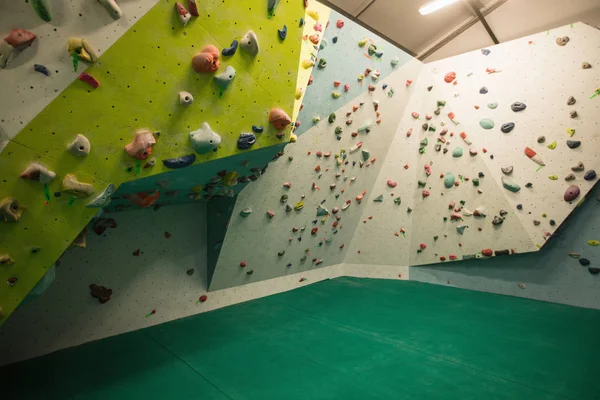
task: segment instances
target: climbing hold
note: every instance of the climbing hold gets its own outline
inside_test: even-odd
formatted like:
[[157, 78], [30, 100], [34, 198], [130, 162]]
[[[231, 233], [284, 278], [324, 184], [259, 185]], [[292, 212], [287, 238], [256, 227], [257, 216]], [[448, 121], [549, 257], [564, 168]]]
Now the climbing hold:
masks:
[[317, 63], [318, 68], [322, 69], [326, 67], [327, 66], [327, 62], [325, 58], [320, 58], [322, 59], [319, 59], [318, 65]]
[[312, 44], [317, 45], [319, 42], [320, 36], [318, 34], [314, 34], [309, 36], [309, 40]]
[[570, 137], [572, 137], [575, 133], [575, 129], [571, 128], [566, 128], [566, 130]]
[[395, 182], [391, 180], [387, 180], [387, 186], [391, 188], [393, 188], [397, 186], [397, 182]]
[[287, 25], [284, 24], [283, 28], [282, 29], [278, 29], [278, 33], [279, 37], [281, 40], [285, 40], [287, 36]]
[[186, 167], [190, 165], [194, 162], [196, 158], [196, 154], [191, 154], [174, 158], [166, 159], [162, 161], [164, 166], [171, 169], [176, 169]]
[[586, 266], [590, 264], [590, 261], [588, 259], [584, 258], [580, 258], [579, 261], [579, 262], [582, 266]]
[[[14, 262], [14, 261], [10, 256], [9, 254], [0, 254], [0, 265], [6, 265], [13, 264]], [[0, 318], [4, 316], [1, 313], [2, 309], [0, 307]]]
[[496, 109], [498, 105], [498, 103], [494, 102], [490, 103], [487, 104], [488, 108], [492, 109]]
[[336, 36], [332, 38], [332, 41], [334, 44], [337, 43], [338, 39], [338, 37]]
[[424, 123], [422, 126], [423, 131], [427, 131], [429, 126], [428, 123]]
[[87, 183], [79, 182], [75, 175], [71, 174], [67, 174], [63, 179], [61, 189], [61, 191], [69, 193], [77, 197], [82, 198], [90, 196], [95, 190], [93, 185]]
[[67, 150], [72, 154], [76, 156], [84, 157], [88, 155], [91, 149], [91, 145], [88, 139], [84, 135], [78, 134], [74, 140], [68, 145]]
[[492, 221], [492, 225], [497, 226], [501, 225], [504, 221], [504, 218], [503, 218], [496, 216], [495, 215]]
[[[49, 69], [43, 65], [39, 64], [34, 64], [34, 70], [43, 74], [50, 77], [51, 73]], [[1, 52], [1, 46], [3, 45], [0, 45], [0, 54]], [[1, 63], [1, 58], [0, 60]], [[1, 57], [1, 53], [0, 56]]]
[[210, 73], [216, 71], [220, 67], [219, 54], [220, 54], [218, 50], [215, 46], [211, 45], [207, 45], [202, 49], [200, 53], [196, 54], [192, 59], [192, 67], [196, 73]]
[[91, 284], [89, 285], [90, 291], [90, 293], [93, 298], [97, 298], [101, 304], [103, 304], [109, 301], [113, 292], [112, 289], [104, 287], [105, 286], [99, 286], [95, 284]]
[[570, 149], [574, 149], [577, 148], [581, 145], [581, 141], [569, 140], [567, 140], [567, 145]]
[[518, 184], [506, 179], [503, 176], [501, 179], [504, 188], [514, 193], [518, 192], [520, 191], [520, 187]]
[[248, 217], [252, 212], [253, 211], [252, 208], [248, 207], [240, 211], [240, 216], [244, 217]]
[[444, 186], [447, 188], [452, 188], [454, 185], [456, 180], [455, 175], [451, 172], [449, 172], [444, 175]]
[[551, 149], [552, 150], [556, 149], [557, 143], [555, 140], [554, 142], [553, 142], [548, 145], [547, 144], [547, 148]]
[[490, 119], [481, 119], [479, 123], [481, 127], [488, 130], [493, 128], [495, 126], [494, 122]]
[[325, 216], [329, 214], [329, 211], [325, 208], [320, 205], [318, 205], [316, 215], [319, 216]]
[[569, 42], [569, 38], [568, 36], [564, 36], [562, 37], [557, 37], [556, 39], [556, 43], [560, 46], [564, 46]]
[[321, 42], [319, 46], [319, 50], [323, 50], [328, 44], [328, 42], [326, 38], [322, 38]]
[[524, 154], [533, 161], [539, 165], [542, 166], [546, 165], [544, 163], [534, 150], [529, 147], [526, 147], [524, 150]]
[[156, 163], [156, 159], [157, 158], [153, 157], [144, 165], [145, 170], [147, 168], [153, 167]]
[[283, 194], [280, 198], [280, 202], [281, 204], [285, 204], [286, 203], [288, 199], [288, 195], [287, 194]]
[[259, 50], [259, 46], [257, 37], [253, 30], [249, 30], [242, 38], [240, 44], [241, 49], [245, 51], [254, 56], [258, 54]]
[[460, 147], [458, 147], [454, 149], [452, 153], [452, 156], [456, 158], [462, 157], [463, 153], [463, 149]]
[[570, 112], [570, 118], [572, 118], [573, 119], [578, 117], [578, 115], [577, 111], [573, 110], [571, 111]]
[[592, 181], [592, 180], [596, 179], [597, 175], [595, 171], [594, 170], [590, 170], [586, 172], [584, 176], [584, 180], [588, 181]]
[[537, 143], [541, 143], [540, 144], [545, 142], [545, 136], [539, 136], [537, 139]]
[[297, 202], [294, 206], [294, 209], [297, 211], [299, 211], [303, 208], [305, 203], [302, 201]]
[[84, 38], [70, 38], [68, 41], [68, 46], [67, 50], [71, 56], [77, 56], [78, 59], [93, 63], [98, 59], [98, 55], [90, 43]]
[[291, 119], [286, 112], [279, 108], [271, 108], [269, 116], [269, 121], [276, 129], [280, 131], [284, 129], [288, 125], [291, 123]]
[[578, 164], [572, 167], [571, 166], [572, 171], [579, 172], [583, 171], [585, 168], [583, 163], [581, 162], [578, 163]]
[[504, 174], [509, 175], [513, 172], [513, 166], [509, 166], [507, 167], [502, 167], [501, 170]]
[[216, 75], [213, 79], [216, 84], [221, 90], [222, 91], [224, 91], [235, 77], [236, 75], [236, 70], [231, 66], [227, 66], [225, 70], [221, 73]]
[[187, 24], [190, 20], [191, 19], [191, 15], [184, 6], [179, 3], [180, 2], [175, 2], [176, 10], [180, 21], [183, 26], [186, 26]]
[[456, 76], [456, 73], [454, 72], [450, 72], [445, 75], [444, 80], [445, 82], [450, 83], [455, 80]]
[[99, 87], [100, 83], [98, 80], [88, 73], [84, 72], [85, 73], [80, 74], [78, 78], [80, 80], [88, 84], [94, 88], [95, 88]]
[[491, 52], [491, 50], [487, 49], [481, 49], [482, 54], [485, 56], [489, 55]]
[[501, 126], [501, 131], [504, 133], [508, 133], [512, 131], [514, 129], [515, 125], [513, 122], [508, 122], [510, 123], [506, 123]]
[[121, 18], [122, 16], [122, 12], [115, 0], [99, 0], [100, 4], [102, 4], [106, 9], [111, 16], [112, 18], [116, 20]]
[[230, 46], [231, 47], [225, 48], [221, 52], [223, 56], [231, 57], [232, 56], [236, 53], [238, 46], [239, 43], [238, 40], [233, 40]]
[[361, 152], [362, 157], [364, 161], [366, 161], [368, 160], [370, 156], [370, 152], [368, 150], [364, 149]]
[[572, 96], [570, 96], [567, 101], [567, 105], [574, 105], [576, 103], [576, 99]]
[[97, 219], [94, 223], [94, 228], [93, 226], [94, 231], [97, 235], [101, 235], [109, 228], [116, 228], [117, 224], [115, 220], [111, 218], [109, 219], [103, 218], [99, 218], [101, 219]]
[[42, 20], [46, 22], [51, 22], [52, 18], [49, 7], [47, 1], [48, 0], [31, 0], [31, 3], [33, 8], [36, 13]]
[[115, 186], [112, 184], [108, 184], [107, 187], [92, 200], [85, 206], [88, 208], [103, 208], [109, 205], [111, 201], [111, 197], [115, 191]]
[[189, 92], [185, 91], [181, 91], [180, 93], [179, 91], [179, 102], [180, 104], [185, 106], [189, 105], [193, 102], [194, 98], [193, 97]]
[[590, 267], [589, 266], [588, 271], [589, 273], [593, 275], [598, 275], [596, 274], [600, 273], [600, 268]]
[[548, 178], [551, 180], [558, 180], [558, 176], [556, 175], [550, 175]]
[[0, 200], [0, 217], [6, 222], [17, 222], [20, 220], [21, 216], [24, 211], [25, 207], [18, 201], [15, 198], [10, 197]]
[[575, 175], [574, 174], [570, 174], [568, 175], [564, 178], [566, 182], [567, 181], [571, 181], [576, 179]]
[[464, 230], [469, 226], [463, 225], [458, 225], [456, 228], [457, 232], [462, 235], [463, 233], [464, 235]]
[[270, 219], [274, 218], [275, 214], [273, 211], [269, 210], [267, 210], [266, 214], [269, 219]]
[[512, 111], [517, 112], [523, 111], [526, 107], [526, 106], [524, 103], [520, 102], [516, 102], [511, 105], [511, 107]]
[[588, 69], [592, 68], [591, 64], [588, 62], [583, 62], [581, 66], [582, 69]]
[[487, 87], [483, 86], [485, 87], [481, 87], [479, 91], [480, 94], [487, 94], [488, 92], [488, 91]]
[[427, 190], [423, 190], [422, 193], [422, 197], [424, 198], [429, 196], [430, 194], [431, 193]]
[[21, 173], [20, 178], [27, 179], [40, 182], [46, 184], [51, 182], [56, 176], [56, 174], [41, 164], [36, 162], [33, 162]]
[[156, 144], [156, 140], [153, 134], [148, 130], [143, 129], [136, 132], [134, 139], [130, 143], [125, 146], [125, 152], [130, 156], [140, 160], [143, 160], [149, 157], [152, 152], [152, 146]]
[[240, 134], [238, 139], [237, 142], [238, 149], [243, 150], [250, 148], [252, 145], [256, 143], [256, 137], [253, 133], [249, 132]]
[[263, 126], [260, 126], [252, 125], [252, 131], [256, 133], [262, 133], [264, 130]]
[[188, 9], [191, 15], [197, 17], [199, 16], [198, 7], [196, 1], [197, 0], [188, 0]]
[[600, 245], [600, 241], [596, 240], [589, 240], [587, 241], [588, 245], [593, 246], [598, 246]]
[[398, 57], [394, 57], [394, 58], [390, 60], [390, 63], [392, 67], [393, 67], [397, 66], [399, 62], [399, 58]]
[[6, 36], [4, 40], [0, 40], [0, 68], [4, 68], [9, 63], [22, 51], [32, 44], [36, 37], [35, 33], [22, 29], [13, 29], [8, 36]]
[[198, 301], [203, 303], [203, 302], [207, 301], [208, 297], [207, 295], [202, 295], [200, 296]]
[[336, 99], [340, 97], [341, 95], [340, 93], [336, 91], [332, 91], [332, 98]]
[[232, 187], [238, 184], [238, 175], [236, 171], [230, 171], [221, 178], [221, 183], [226, 187]]

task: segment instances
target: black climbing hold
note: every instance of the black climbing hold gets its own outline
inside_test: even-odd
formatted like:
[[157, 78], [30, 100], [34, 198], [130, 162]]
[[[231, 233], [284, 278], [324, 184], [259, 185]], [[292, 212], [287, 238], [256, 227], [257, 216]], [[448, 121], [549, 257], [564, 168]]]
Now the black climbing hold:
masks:
[[592, 181], [592, 180], [596, 179], [597, 175], [595, 171], [594, 170], [590, 170], [586, 172], [584, 176], [584, 180], [588, 181]]
[[237, 145], [238, 149], [243, 150], [250, 148], [250, 147], [256, 143], [256, 137], [253, 133], [247, 132], [241, 134], [240, 135], [237, 141]]
[[281, 40], [284, 40], [286, 38], [287, 34], [287, 27], [285, 24], [282, 29], [278, 30], [278, 34]]
[[245, 273], [248, 275], [251, 275], [255, 272], [253, 270], [249, 270]]
[[527, 188], [530, 188], [534, 185], [530, 182], [529, 182], [525, 185]]
[[337, 43], [338, 39], [337, 35], [336, 37], [333, 37], [332, 40], [333, 43]]
[[189, 269], [186, 271], [187, 275], [188, 275], [190, 276], [194, 274], [194, 269]]
[[34, 64], [34, 70], [43, 74], [47, 76], [51, 76], [51, 72], [43, 65], [38, 64]]
[[523, 111], [526, 107], [526, 104], [520, 102], [516, 102], [511, 105], [511, 107], [512, 111], [517, 112]]
[[483, 172], [479, 172], [478, 175], [478, 177], [482, 178], [485, 177], [484, 173]]
[[172, 169], [176, 169], [186, 167], [190, 165], [194, 162], [196, 158], [196, 154], [189, 154], [189, 155], [163, 160], [163, 164], [168, 168]]
[[514, 129], [515, 125], [513, 122], [508, 122], [510, 123], [506, 123], [501, 126], [501, 131], [504, 133], [508, 133], [512, 131]]
[[579, 261], [579, 262], [582, 266], [586, 266], [590, 264], [590, 261], [588, 259], [584, 258], [580, 258]]
[[431, 91], [433, 87], [434, 86], [428, 86], [427, 89], [429, 91]]
[[598, 275], [596, 274], [600, 273], [600, 268], [590, 267], [589, 266], [588, 271], [589, 273], [593, 275]]
[[509, 255], [510, 253], [510, 251], [506, 249], [507, 250], [498, 250], [493, 253], [497, 256], [505, 255]]
[[263, 126], [259, 126], [253, 125], [252, 127], [252, 131], [256, 133], [262, 133], [264, 131], [264, 127]]
[[556, 225], [556, 221], [552, 219], [549, 221], [549, 222], [551, 226], [555, 226]]
[[523, 208], [522, 204], [519, 204], [515, 207], [519, 210], [522, 210]]
[[571, 140], [567, 140], [567, 145], [570, 149], [574, 149], [579, 147], [581, 145], [581, 141]]

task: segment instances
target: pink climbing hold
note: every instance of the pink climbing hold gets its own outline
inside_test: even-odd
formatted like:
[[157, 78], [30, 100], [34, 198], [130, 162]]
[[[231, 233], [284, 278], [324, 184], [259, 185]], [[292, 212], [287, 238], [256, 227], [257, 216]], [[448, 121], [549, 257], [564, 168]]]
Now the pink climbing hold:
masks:
[[407, 88], [408, 87], [414, 82], [411, 80], [406, 80], [405, 84]]
[[451, 216], [451, 220], [462, 220], [462, 216], [461, 214], [457, 212], [453, 212], [452, 214], [451, 212], [450, 218]]
[[273, 211], [269, 210], [267, 212], [267, 217], [268, 215], [269, 219], [272, 219], [275, 215], [275, 213]]
[[422, 243], [419, 245], [421, 249], [426, 249], [427, 247], [427, 245], [423, 243]]
[[344, 27], [344, 21], [340, 19], [336, 21], [336, 27], [340, 29]]
[[240, 267], [243, 268], [247, 266], [247, 263], [245, 261], [241, 261], [243, 262], [240, 262]]
[[457, 258], [457, 256], [453, 254], [450, 254], [449, 257], [450, 260], [456, 260]]
[[420, 115], [420, 114], [416, 112], [412, 112], [411, 115], [414, 119], [419, 119]]
[[430, 176], [432, 172], [431, 170], [431, 166], [429, 164], [425, 164], [424, 166], [425, 172], [427, 176]]
[[346, 91], [347, 93], [350, 89], [350, 85], [346, 83], [344, 86], [345, 93]]
[[283, 186], [288, 189], [290, 189], [292, 185], [290, 182], [284, 182]]
[[98, 88], [100, 86], [100, 82], [95, 78], [91, 75], [86, 72], [83, 73], [78, 76], [78, 79], [88, 84], [94, 88]]
[[333, 207], [331, 211], [332, 211], [333, 214], [337, 214], [339, 212], [339, 208], [337, 207]]
[[445, 75], [444, 80], [445, 82], [450, 83], [455, 80], [456, 76], [456, 73], [454, 72], [450, 72]]
[[397, 182], [395, 182], [391, 180], [387, 180], [387, 183], [388, 187], [393, 188], [397, 186]]
[[430, 196], [430, 192], [427, 190], [423, 190], [422, 193], [422, 197], [425, 198], [429, 196]]

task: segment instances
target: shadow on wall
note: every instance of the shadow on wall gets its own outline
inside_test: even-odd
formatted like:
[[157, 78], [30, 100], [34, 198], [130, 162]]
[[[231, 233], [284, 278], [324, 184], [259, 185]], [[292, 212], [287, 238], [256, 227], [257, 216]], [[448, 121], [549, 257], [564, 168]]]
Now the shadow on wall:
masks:
[[[585, 202], [575, 210], [549, 241], [543, 249], [535, 253], [518, 254], [508, 257], [496, 257], [486, 260], [469, 260], [449, 265], [410, 267], [410, 280], [455, 286], [473, 290], [484, 291], [591, 308], [600, 309], [600, 275], [595, 276], [588, 271], [588, 267], [600, 268], [600, 247], [587, 245], [588, 240], [600, 240], [600, 185], [596, 184], [586, 198]], [[584, 258], [590, 261], [589, 266], [583, 266], [579, 261]], [[579, 260], [569, 256], [571, 252], [581, 254]]]

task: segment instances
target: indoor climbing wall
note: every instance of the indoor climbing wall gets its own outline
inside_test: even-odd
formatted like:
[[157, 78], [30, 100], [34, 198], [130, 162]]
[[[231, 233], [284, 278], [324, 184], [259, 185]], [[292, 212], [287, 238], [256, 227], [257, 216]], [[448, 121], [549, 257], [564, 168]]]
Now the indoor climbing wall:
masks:
[[[306, 113], [310, 113], [309, 123], [312, 127], [304, 132], [296, 142], [287, 146], [284, 153], [266, 172], [259, 182], [245, 188], [238, 197], [210, 287], [211, 291], [341, 263], [351, 241], [365, 205], [374, 200], [373, 184], [401, 118], [403, 109], [409, 101], [411, 89], [405, 85], [407, 80], [416, 79], [422, 64], [415, 60], [397, 63], [400, 51], [363, 29], [358, 35], [357, 26], [346, 20], [337, 18], [333, 12], [325, 37], [338, 35], [340, 40], [331, 43], [319, 52], [316, 64], [325, 58], [333, 60], [346, 58], [346, 65], [355, 65], [351, 80], [335, 82], [336, 70], [328, 63], [313, 70], [313, 83], [308, 86], [300, 119]], [[385, 48], [387, 52], [378, 61], [368, 55], [368, 45]], [[313, 89], [317, 94], [327, 90], [331, 103], [337, 106], [330, 111], [318, 97], [312, 97]], [[358, 87], [353, 91], [351, 87], [345, 98], [336, 98], [331, 94], [343, 89], [346, 83]], [[378, 77], [378, 68], [387, 68], [394, 69], [386, 78]], [[348, 27], [356, 41], [342, 40]], [[359, 89], [362, 81], [365, 90]], [[312, 114], [318, 109], [320, 115]], [[370, 220], [366, 223], [378, 223]]]
[[[306, 13], [302, 3], [281, 2], [271, 11], [263, 0], [239, 2], [202, 2], [195, 13], [192, 0], [184, 6], [175, 2], [159, 2], [98, 59], [97, 45], [83, 32], [71, 32], [61, 42], [64, 68], [83, 70], [86, 64], [93, 64], [53, 100], [8, 143], [0, 155], [0, 167], [4, 174], [0, 183], [0, 202], [3, 198], [4, 219], [20, 221], [0, 224], [0, 255], [4, 255], [0, 279], [9, 283], [0, 290], [0, 305], [4, 316], [9, 315], [97, 211], [85, 205], [98, 195], [94, 205], [105, 205], [109, 200], [114, 185], [188, 166], [284, 143], [289, 137], [300, 51], [302, 32], [300, 22]], [[17, 64], [19, 58], [36, 50], [28, 46], [36, 29], [31, 25], [12, 33], [7, 42], [12, 56], [18, 49], [26, 48], [8, 64], [8, 68], [29, 66]], [[45, 66], [30, 71], [29, 79], [38, 79], [51, 71]], [[142, 204], [147, 207], [156, 201], [155, 190], [143, 195]], [[27, 177], [41, 182], [21, 180], [19, 176], [31, 162], [42, 163], [28, 170]], [[68, 39], [71, 55], [64, 50]]]
[[[75, 248], [68, 251], [62, 256], [56, 270], [56, 280], [43, 296], [19, 307], [0, 329], [0, 365], [38, 356], [91, 341], [131, 331], [292, 289], [322, 280], [342, 276], [341, 266], [311, 271], [225, 290], [207, 292], [207, 269], [210, 264], [216, 225], [222, 220], [220, 207], [212, 207], [223, 203], [211, 201], [207, 204], [203, 202], [164, 207], [157, 211], [135, 210], [104, 214], [99, 220], [113, 219], [114, 224], [92, 222], [88, 228], [89, 232], [86, 249]], [[91, 296], [91, 283], [112, 290], [109, 300], [103, 303]], [[99, 235], [94, 230], [101, 226], [105, 229]]]

